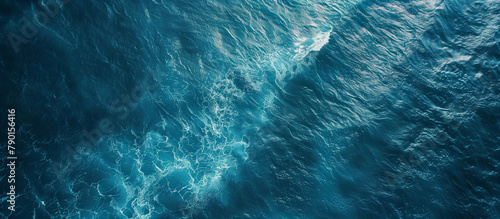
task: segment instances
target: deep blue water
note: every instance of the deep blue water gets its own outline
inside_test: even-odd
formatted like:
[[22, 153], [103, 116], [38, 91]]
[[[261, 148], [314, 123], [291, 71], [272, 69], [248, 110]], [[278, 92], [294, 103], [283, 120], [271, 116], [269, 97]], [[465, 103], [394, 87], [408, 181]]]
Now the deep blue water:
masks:
[[193, 1], [162, 0], [58, 1], [4, 1], [0, 2], [1, 46], [1, 130], [6, 129], [7, 108], [15, 108], [17, 123], [16, 212], [7, 211], [7, 135], [2, 132], [1, 217], [18, 218], [500, 218], [500, 1], [432, 0], [402, 1], [381, 0], [347, 1], [313, 0], [287, 1], [241, 0]]

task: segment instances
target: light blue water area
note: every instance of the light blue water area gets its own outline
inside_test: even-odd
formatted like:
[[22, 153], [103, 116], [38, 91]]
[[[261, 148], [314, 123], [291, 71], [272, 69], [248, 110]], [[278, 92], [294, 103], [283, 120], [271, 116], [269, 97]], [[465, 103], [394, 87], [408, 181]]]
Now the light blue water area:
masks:
[[9, 31], [22, 36], [22, 16], [30, 18], [44, 7], [35, 2], [1, 3], [2, 43], [2, 86], [9, 95], [1, 100], [2, 106], [15, 106], [19, 115], [19, 151], [20, 155], [18, 211], [11, 213], [2, 209], [2, 216], [54, 218], [499, 218], [500, 104], [499, 98], [500, 20], [500, 1], [432, 0], [404, 1], [332, 1], [328, 0], [272, 1], [127, 1], [68, 1], [27, 43], [20, 44], [16, 54], [7, 38]]

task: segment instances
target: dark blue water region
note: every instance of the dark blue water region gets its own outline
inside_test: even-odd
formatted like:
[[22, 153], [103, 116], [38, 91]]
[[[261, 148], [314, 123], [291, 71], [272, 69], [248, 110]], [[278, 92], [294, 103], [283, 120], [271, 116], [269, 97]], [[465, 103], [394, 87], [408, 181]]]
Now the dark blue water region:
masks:
[[499, 218], [500, 106], [499, 90], [500, 30], [500, 1], [432, 0], [402, 1], [262, 1], [107, 1], [0, 1], [1, 40], [0, 45], [2, 129], [6, 128], [8, 108], [16, 108], [16, 149], [18, 157], [16, 168], [16, 211], [8, 210], [7, 151], [2, 148], [1, 216], [9, 218]]

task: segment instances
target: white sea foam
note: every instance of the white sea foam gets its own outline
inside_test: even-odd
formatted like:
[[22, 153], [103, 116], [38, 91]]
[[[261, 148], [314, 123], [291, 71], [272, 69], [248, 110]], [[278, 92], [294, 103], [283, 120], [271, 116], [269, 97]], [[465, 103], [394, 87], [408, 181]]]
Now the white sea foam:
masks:
[[299, 38], [295, 44], [296, 47], [295, 52], [296, 53], [294, 57], [295, 60], [300, 60], [304, 58], [311, 52], [316, 51], [320, 51], [322, 47], [323, 47], [328, 43], [330, 35], [332, 31], [331, 27], [328, 31], [323, 32], [319, 32], [314, 36], [310, 38], [304, 37]]

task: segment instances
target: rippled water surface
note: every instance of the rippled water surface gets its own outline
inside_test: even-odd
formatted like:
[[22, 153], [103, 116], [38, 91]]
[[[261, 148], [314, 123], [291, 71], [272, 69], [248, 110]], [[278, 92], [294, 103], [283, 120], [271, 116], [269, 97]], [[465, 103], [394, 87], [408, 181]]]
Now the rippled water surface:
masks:
[[[1, 217], [20, 218], [429, 218], [500, 218], [500, 82], [500, 1], [432, 0], [400, 1], [311, 0], [289, 1], [240, 0], [194, 1], [161, 0], [127, 1], [27, 1], [0, 1], [1, 42], [1, 109], [16, 108], [18, 161], [16, 212], [7, 211], [7, 196], [3, 192]], [[13, 42], [11, 32], [26, 40]], [[8, 185], [4, 176], [0, 184], [7, 192]], [[2, 150], [2, 159], [6, 164], [6, 151]], [[2, 173], [7, 173], [7, 166], [2, 165]]]

